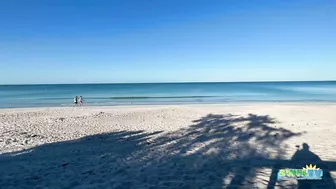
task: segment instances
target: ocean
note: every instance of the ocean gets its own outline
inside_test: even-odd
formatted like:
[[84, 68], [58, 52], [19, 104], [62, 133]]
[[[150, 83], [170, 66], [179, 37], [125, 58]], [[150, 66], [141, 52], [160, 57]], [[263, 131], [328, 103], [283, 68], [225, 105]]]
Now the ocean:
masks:
[[242, 103], [265, 102], [336, 102], [336, 81], [317, 81], [315, 82], [243, 82], [221, 83], [147, 83], [141, 84], [137, 83], [131, 84], [69, 84], [35, 85], [0, 85], [0, 108], [35, 107], [51, 107], [55, 106], [60, 107], [72, 106], [74, 96], [83, 96], [86, 106], [105, 106], [128, 105], [139, 105], [156, 104], [160, 105], [171, 104], [220, 103]]

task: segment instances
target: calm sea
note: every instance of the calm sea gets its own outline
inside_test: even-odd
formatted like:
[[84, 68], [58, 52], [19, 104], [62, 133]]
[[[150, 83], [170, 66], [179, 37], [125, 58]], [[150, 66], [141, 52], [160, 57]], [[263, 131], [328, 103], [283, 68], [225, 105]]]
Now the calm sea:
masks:
[[336, 81], [326, 81], [322, 82], [263, 82], [229, 83], [172, 83], [130, 84], [71, 84], [49, 85], [0, 85], [0, 108], [27, 107], [67, 106], [73, 105], [73, 99], [76, 95], [83, 96], [86, 105], [119, 105], [142, 104], [179, 104], [208, 103], [271, 102], [336, 102]]

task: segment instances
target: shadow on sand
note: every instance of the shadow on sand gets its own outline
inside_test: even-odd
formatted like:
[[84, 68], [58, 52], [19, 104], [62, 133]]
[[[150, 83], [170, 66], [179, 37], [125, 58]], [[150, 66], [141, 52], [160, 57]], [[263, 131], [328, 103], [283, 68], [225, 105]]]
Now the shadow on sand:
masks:
[[[86, 188], [182, 188], [253, 188], [255, 182], [261, 183], [261, 188], [273, 188], [278, 184], [280, 188], [284, 183], [276, 182], [276, 173], [281, 168], [301, 168], [306, 164], [315, 163], [324, 170], [324, 181], [318, 181], [318, 185], [324, 188], [336, 188], [330, 176], [329, 170], [336, 170], [335, 162], [324, 162], [309, 150], [306, 143], [302, 150], [298, 150], [291, 160], [284, 160], [283, 156], [286, 152], [282, 142], [292, 137], [298, 136], [303, 133], [294, 133], [288, 130], [276, 127], [277, 121], [270, 117], [251, 114], [247, 116], [225, 115], [216, 115], [210, 114], [196, 121], [188, 128], [169, 133], [162, 132], [152, 133], [147, 133], [143, 131], [131, 132], [114, 132], [85, 137], [77, 140], [47, 144], [23, 151], [0, 155], [0, 188], [78, 188], [82, 186]], [[308, 188], [317, 183], [303, 182], [298, 183], [299, 188]], [[265, 168], [272, 169], [269, 174], [264, 172]], [[288, 186], [292, 189], [297, 186]]]

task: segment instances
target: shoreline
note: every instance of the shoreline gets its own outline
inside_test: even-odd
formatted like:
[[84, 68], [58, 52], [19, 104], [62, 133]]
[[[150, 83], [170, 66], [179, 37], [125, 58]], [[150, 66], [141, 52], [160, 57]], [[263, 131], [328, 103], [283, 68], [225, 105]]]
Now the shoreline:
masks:
[[173, 104], [175, 103], [169, 104], [128, 104], [130, 105], [125, 104], [119, 105], [88, 105], [84, 104], [84, 106], [74, 106], [76, 107], [70, 106], [40, 106], [18, 107], [0, 107], [0, 111], [4, 110], [23, 109], [21, 110], [42, 109], [48, 109], [53, 108], [60, 109], [65, 108], [63, 109], [70, 108], [130, 108], [135, 107], [133, 108], [146, 107], [170, 107], [191, 106], [228, 106], [226, 105], [235, 106], [247, 106], [268, 105], [308, 105], [306, 106], [313, 105], [336, 105], [336, 101], [334, 102], [309, 101], [291, 102], [275, 102], [271, 101], [273, 102], [236, 102], [214, 103], [189, 103]]

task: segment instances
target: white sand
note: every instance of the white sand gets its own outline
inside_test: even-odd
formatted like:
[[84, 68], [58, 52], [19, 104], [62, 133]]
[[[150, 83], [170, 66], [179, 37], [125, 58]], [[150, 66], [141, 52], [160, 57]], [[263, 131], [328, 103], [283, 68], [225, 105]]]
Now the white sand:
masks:
[[[336, 166], [336, 104], [252, 104], [250, 105], [204, 105], [156, 106], [100, 107], [54, 108], [4, 109], [0, 110], [0, 188], [225, 188], [235, 186], [251, 187], [258, 184], [259, 188], [265, 188], [274, 181], [274, 174], [271, 179], [272, 167], [276, 164], [290, 168], [289, 165], [298, 166], [292, 168], [300, 168], [307, 163], [320, 163], [325, 169], [325, 181], [314, 181], [320, 185], [329, 184], [323, 188], [331, 188], [335, 180]], [[310, 147], [302, 157], [291, 159], [296, 150], [295, 146], [307, 143]], [[276, 182], [277, 187], [284, 186], [291, 188], [297, 185], [296, 181]], [[319, 157], [322, 161], [314, 160], [313, 153]], [[330, 170], [331, 176], [326, 174]]]

